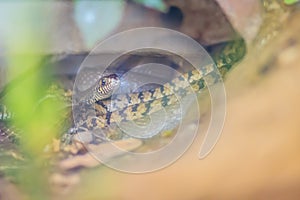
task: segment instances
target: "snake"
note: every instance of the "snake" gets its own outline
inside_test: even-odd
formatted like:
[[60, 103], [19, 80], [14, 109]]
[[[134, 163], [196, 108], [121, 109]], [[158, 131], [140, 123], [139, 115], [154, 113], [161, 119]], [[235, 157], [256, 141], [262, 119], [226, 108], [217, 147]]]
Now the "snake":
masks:
[[[86, 131], [90, 131], [96, 129], [112, 129], [114, 130], [105, 132], [114, 132], [115, 127], [111, 125], [122, 122], [131, 121], [145, 118], [145, 117], [171, 105], [178, 103], [179, 99], [193, 93], [198, 93], [204, 89], [207, 85], [204, 77], [209, 77], [211, 84], [213, 84], [219, 81], [220, 76], [216, 75], [214, 64], [208, 64], [198, 69], [196, 68], [185, 73], [180, 74], [179, 76], [164, 84], [148, 90], [128, 93], [112, 96], [112, 91], [118, 88], [120, 83], [118, 76], [114, 75], [105, 76], [99, 79], [94, 87], [91, 91], [92, 93], [87, 95], [83, 98], [83, 102], [77, 111], [80, 116], [79, 129]], [[236, 63], [241, 60], [245, 53], [245, 45], [243, 40], [237, 40], [226, 44], [213, 53], [213, 58], [219, 71], [223, 77], [232, 67]], [[89, 116], [85, 116], [89, 109], [95, 112], [95, 115]], [[100, 137], [105, 138], [110, 134], [103, 133], [107, 135]], [[111, 138], [115, 138], [114, 133], [113, 136], [109, 136]]]
[[[96, 129], [110, 129], [111, 125], [124, 121], [133, 121], [139, 119], [156, 112], [163, 108], [178, 102], [178, 96], [181, 97], [188, 95], [192, 93], [197, 93], [203, 90], [206, 86], [204, 78], [205, 77], [209, 76], [212, 83], [217, 82], [219, 77], [214, 74], [214, 64], [209, 64], [199, 69], [194, 69], [182, 74], [181, 75], [162, 85], [148, 90], [136, 92], [115, 95], [112, 101], [112, 94], [120, 85], [120, 79], [116, 74], [112, 74], [100, 77], [95, 84], [80, 101], [79, 105], [73, 108], [78, 111], [80, 121], [75, 128], [72, 128], [71, 134], [75, 134], [81, 131], [90, 131]], [[245, 54], [246, 47], [243, 39], [237, 39], [213, 50], [211, 55], [220, 73], [224, 77], [234, 64], [241, 60]], [[0, 108], [0, 121], [6, 121], [11, 119], [13, 115], [3, 104]], [[95, 116], [89, 116], [87, 113], [91, 110], [95, 112]], [[116, 136], [108, 136], [112, 138]]]
[[[102, 128], [109, 124], [124, 121], [130, 121], [141, 118], [154, 112], [157, 111], [166, 106], [169, 106], [177, 101], [178, 96], [185, 96], [193, 92], [197, 92], [204, 88], [205, 86], [204, 76], [206, 76], [213, 72], [214, 68], [213, 64], [206, 66], [200, 70], [195, 69], [180, 76], [165, 84], [150, 90], [126, 94], [117, 95], [113, 100], [109, 99], [109, 100], [99, 98], [89, 99], [88, 102], [89, 105], [95, 103], [96, 117], [99, 119], [94, 126]], [[104, 86], [111, 88], [117, 89], [118, 85], [109, 84]], [[102, 92], [97, 96], [104, 96]], [[102, 82], [101, 78], [98, 83]], [[99, 88], [97, 92], [100, 92]], [[87, 125], [83, 126], [91, 127]], [[190, 86], [190, 89], [187, 88]]]

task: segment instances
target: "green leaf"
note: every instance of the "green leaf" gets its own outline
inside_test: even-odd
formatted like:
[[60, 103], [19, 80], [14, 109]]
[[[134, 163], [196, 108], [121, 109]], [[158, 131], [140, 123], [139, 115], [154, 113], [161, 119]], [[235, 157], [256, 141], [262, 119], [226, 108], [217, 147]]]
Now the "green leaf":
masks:
[[284, 3], [288, 5], [291, 5], [299, 2], [299, 0], [284, 0]]

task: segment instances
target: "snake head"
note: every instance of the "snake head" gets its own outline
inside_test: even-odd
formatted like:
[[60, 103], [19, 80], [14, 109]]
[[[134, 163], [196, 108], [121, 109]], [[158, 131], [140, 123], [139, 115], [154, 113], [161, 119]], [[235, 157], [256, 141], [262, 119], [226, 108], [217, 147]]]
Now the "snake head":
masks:
[[119, 77], [115, 74], [109, 74], [111, 75], [104, 76], [99, 79], [97, 84], [96, 91], [96, 101], [104, 99], [109, 98], [112, 94], [120, 85], [120, 81]]

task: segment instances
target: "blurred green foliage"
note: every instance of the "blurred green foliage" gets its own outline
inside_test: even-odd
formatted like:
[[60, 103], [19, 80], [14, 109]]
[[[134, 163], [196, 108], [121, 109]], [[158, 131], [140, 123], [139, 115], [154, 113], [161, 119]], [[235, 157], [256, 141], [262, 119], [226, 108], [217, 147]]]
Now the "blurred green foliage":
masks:
[[299, 0], [284, 0], [284, 3], [288, 5], [291, 5], [299, 2]]
[[160, 11], [165, 12], [167, 11], [167, 7], [163, 1], [164, 0], [133, 0], [134, 2], [139, 3], [147, 7], [155, 9]]
[[2, 33], [1, 38], [5, 43], [5, 58], [9, 77], [13, 80], [18, 80], [13, 84], [8, 86], [8, 91], [3, 100], [15, 115], [12, 124], [22, 130], [21, 135], [20, 147], [26, 158], [25, 166], [17, 170], [15, 176], [23, 190], [30, 195], [30, 199], [46, 199], [48, 191], [48, 181], [46, 175], [48, 170], [44, 156], [44, 150], [47, 144], [50, 144], [55, 135], [59, 132], [58, 127], [54, 125], [59, 121], [58, 108], [62, 106], [60, 101], [40, 101], [47, 93], [47, 89], [52, 81], [50, 73], [51, 69], [51, 65], [45, 66], [46, 62], [42, 52], [47, 48], [48, 35], [51, 31], [47, 29], [48, 25], [44, 23], [50, 14], [47, 10], [47, 5], [40, 2], [1, 2], [0, 12]]
[[74, 17], [77, 24], [83, 37], [86, 46], [90, 48], [94, 47], [97, 41], [101, 41], [104, 38], [116, 28], [121, 21], [123, 15], [125, 4], [125, 0], [101, 1], [94, 1], [78, 0], [74, 0]]

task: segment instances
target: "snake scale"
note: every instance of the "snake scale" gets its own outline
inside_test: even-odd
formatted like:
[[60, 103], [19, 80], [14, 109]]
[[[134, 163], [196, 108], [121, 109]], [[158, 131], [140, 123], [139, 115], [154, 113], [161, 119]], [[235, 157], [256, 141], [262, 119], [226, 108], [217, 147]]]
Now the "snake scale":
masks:
[[[80, 112], [80, 125], [74, 128], [75, 132], [85, 130], [92, 130], [96, 128], [104, 129], [110, 127], [110, 125], [123, 121], [130, 121], [142, 118], [163, 108], [164, 107], [172, 105], [178, 101], [178, 96], [182, 97], [192, 93], [201, 91], [205, 86], [204, 76], [209, 76], [213, 83], [217, 78], [213, 74], [213, 65], [208, 65], [199, 70], [195, 69], [182, 74], [163, 85], [157, 87], [149, 90], [117, 95], [112, 102], [110, 98], [114, 88], [118, 87], [120, 79], [114, 74], [102, 77], [98, 80], [96, 85], [80, 104], [78, 108]], [[228, 70], [244, 56], [246, 48], [243, 40], [240, 39], [232, 41], [213, 51], [212, 56], [223, 77]], [[7, 121], [14, 115], [8, 111], [3, 104], [0, 108], [0, 121]], [[96, 116], [89, 116], [86, 114], [89, 109], [95, 111]]]

